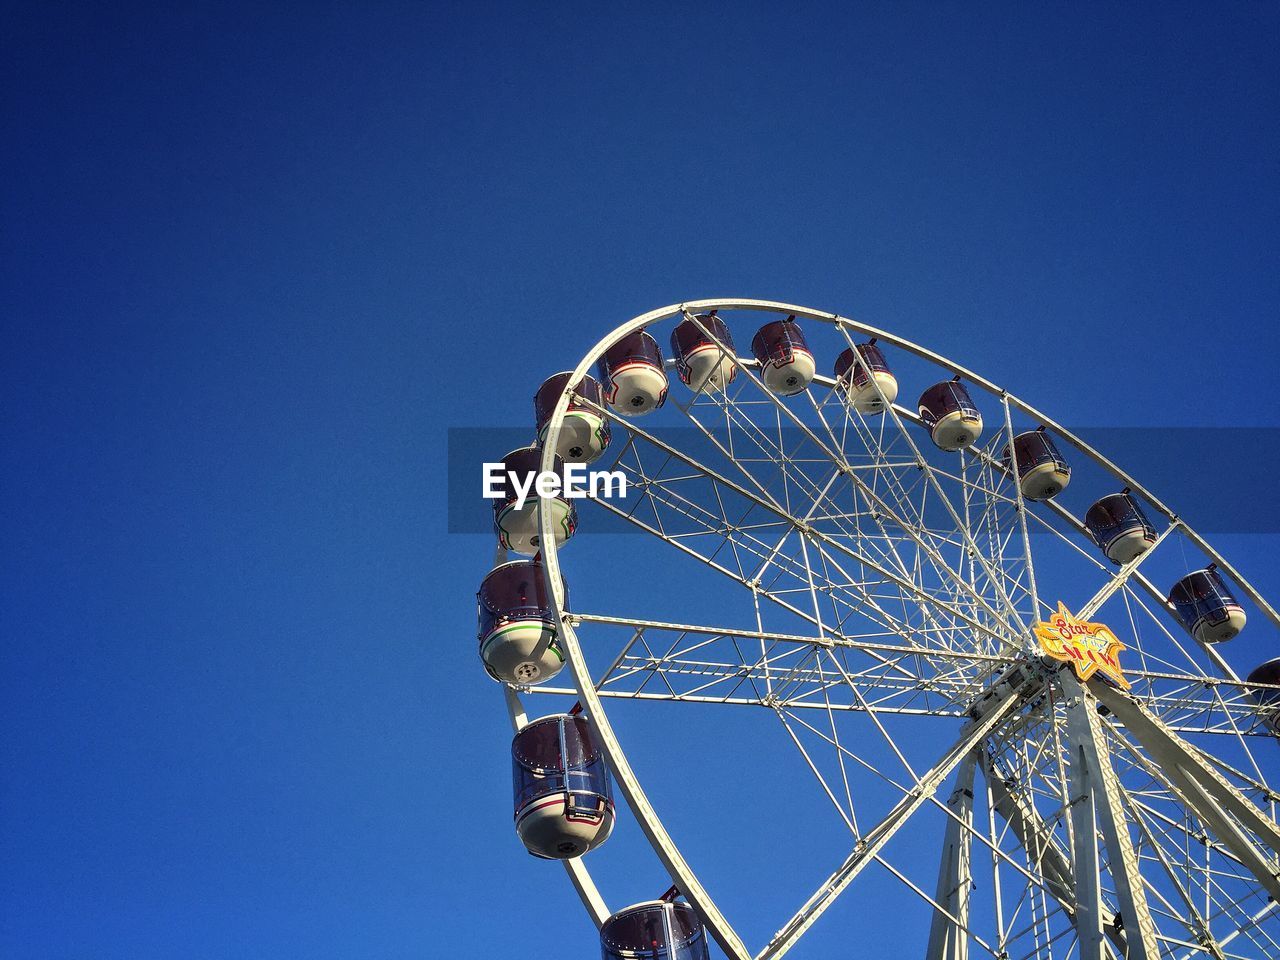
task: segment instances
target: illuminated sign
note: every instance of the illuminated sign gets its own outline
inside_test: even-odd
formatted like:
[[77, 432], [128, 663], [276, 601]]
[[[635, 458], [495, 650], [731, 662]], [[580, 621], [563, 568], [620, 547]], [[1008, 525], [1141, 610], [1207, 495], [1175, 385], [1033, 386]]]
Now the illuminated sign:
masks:
[[1049, 620], [1035, 623], [1034, 631], [1042, 650], [1052, 658], [1071, 664], [1080, 680], [1085, 681], [1099, 670], [1126, 689], [1131, 685], [1124, 676], [1118, 660], [1119, 652], [1126, 647], [1108, 627], [1100, 623], [1079, 620], [1070, 613], [1063, 603], [1059, 602], [1057, 612]]

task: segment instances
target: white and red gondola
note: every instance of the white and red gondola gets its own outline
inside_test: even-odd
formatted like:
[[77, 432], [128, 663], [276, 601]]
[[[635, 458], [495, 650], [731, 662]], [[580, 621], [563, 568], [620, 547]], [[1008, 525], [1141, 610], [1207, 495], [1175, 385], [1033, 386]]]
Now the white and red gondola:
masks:
[[610, 916], [600, 928], [602, 960], [709, 960], [707, 938], [702, 924], [691, 907], [684, 902], [660, 900], [632, 905]]
[[1011, 456], [1010, 445], [1006, 445], [1003, 456], [1003, 464], [1006, 471], [1012, 474], [1015, 457], [1020, 488], [1024, 498], [1034, 501], [1044, 501], [1052, 498], [1066, 488], [1071, 478], [1071, 468], [1043, 427], [1027, 432], [1014, 436]]
[[784, 319], [767, 323], [759, 329], [753, 338], [751, 346], [754, 357], [760, 364], [761, 378], [769, 391], [782, 396], [791, 396], [801, 393], [809, 386], [816, 372], [816, 363], [802, 331], [794, 317], [790, 316]]
[[1207, 568], [1190, 573], [1174, 583], [1167, 599], [1178, 619], [1193, 637], [1203, 643], [1211, 644], [1231, 640], [1239, 634], [1246, 624], [1246, 614], [1213, 564]]
[[678, 374], [682, 382], [696, 393], [712, 394], [721, 391], [733, 381], [737, 373], [732, 336], [725, 322], [712, 312], [688, 318], [676, 325], [671, 334], [670, 343]]
[[559, 673], [565, 662], [552, 605], [546, 591], [542, 567], [539, 561], [522, 559], [500, 564], [485, 577], [477, 594], [479, 652], [488, 674], [501, 682], [519, 685], [549, 680]]
[[540, 858], [565, 860], [579, 857], [605, 843], [612, 831], [615, 815], [609, 775], [604, 757], [593, 737], [587, 720], [579, 714], [560, 714], [533, 721], [518, 731], [512, 741], [514, 812], [517, 834], [530, 853]]
[[1127, 489], [1121, 493], [1108, 495], [1095, 502], [1085, 514], [1084, 523], [1094, 541], [1114, 564], [1125, 564], [1150, 550], [1157, 540], [1157, 532], [1142, 510], [1136, 498]]
[[924, 391], [919, 400], [919, 414], [935, 445], [946, 452], [955, 452], [971, 446], [980, 437], [983, 427], [982, 415], [957, 376], [952, 380], [938, 383]]
[[[503, 458], [500, 482], [501, 495], [493, 500], [494, 524], [500, 545], [507, 550], [528, 556], [536, 555], [540, 548], [538, 517], [538, 496], [530, 492], [540, 473], [542, 452], [536, 445], [514, 450]], [[568, 486], [564, 476], [564, 462], [556, 455], [554, 470], [561, 478], [559, 494], [546, 500], [547, 507], [552, 513], [557, 547], [572, 537], [577, 525], [577, 508], [565, 492]], [[520, 491], [525, 490], [523, 502]]]
[[1250, 672], [1247, 678], [1249, 696], [1262, 708], [1264, 721], [1273, 732], [1280, 733], [1280, 658], [1274, 658], [1263, 663]]
[[632, 417], [644, 415], [662, 406], [666, 398], [669, 386], [660, 349], [655, 339], [648, 332], [638, 331], [623, 337], [605, 351], [596, 365], [605, 401], [611, 409], [624, 416]]
[[[611, 434], [608, 422], [600, 411], [604, 406], [603, 392], [598, 382], [586, 374], [574, 389], [557, 440], [556, 453], [566, 463], [590, 463], [597, 459], [609, 445]], [[571, 372], [561, 372], [545, 380], [534, 395], [535, 422], [539, 445], [543, 443], [547, 426], [553, 414], [556, 405], [571, 377]]]
[[893, 403], [897, 396], [898, 384], [883, 353], [873, 340], [859, 344], [842, 352], [835, 363], [834, 373], [847, 402], [858, 412], [867, 415], [881, 414], [887, 405]]

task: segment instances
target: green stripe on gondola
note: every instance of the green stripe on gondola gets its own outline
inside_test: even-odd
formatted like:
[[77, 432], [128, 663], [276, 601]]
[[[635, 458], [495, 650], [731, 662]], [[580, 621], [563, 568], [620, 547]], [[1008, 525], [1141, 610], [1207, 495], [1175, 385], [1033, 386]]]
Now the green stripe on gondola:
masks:
[[[504, 627], [500, 628], [489, 635], [483, 643], [483, 649], [487, 650], [491, 644], [499, 639], [504, 635], [518, 629], [524, 629], [522, 623], [514, 623]], [[566, 661], [560, 645], [558, 637], [553, 637], [547, 649], [554, 653], [562, 664]]]

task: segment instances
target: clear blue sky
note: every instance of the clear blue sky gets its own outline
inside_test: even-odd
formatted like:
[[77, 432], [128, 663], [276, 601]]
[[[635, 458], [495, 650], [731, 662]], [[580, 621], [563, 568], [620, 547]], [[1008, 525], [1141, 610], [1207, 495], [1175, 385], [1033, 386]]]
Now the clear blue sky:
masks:
[[[0, 625], [0, 954], [13, 958], [594, 956], [594, 934], [557, 868], [525, 857], [510, 828], [506, 717], [475, 655], [473, 593], [493, 553], [488, 537], [445, 533], [446, 428], [524, 425], [537, 382], [576, 361], [604, 330], [650, 307], [696, 296], [743, 295], [803, 302], [893, 328], [1003, 382], [1070, 424], [1275, 426], [1280, 204], [1277, 195], [1280, 15], [1275, 4], [921, 5], [647, 4], [643, 12], [604, 13], [599, 4], [122, 5], [9, 4], [4, 15], [0, 392], [3, 474]], [[1275, 534], [1216, 538], [1267, 593], [1280, 594]], [[1223, 498], [1272, 499], [1273, 490], [1236, 490], [1230, 464], [1211, 464]]]

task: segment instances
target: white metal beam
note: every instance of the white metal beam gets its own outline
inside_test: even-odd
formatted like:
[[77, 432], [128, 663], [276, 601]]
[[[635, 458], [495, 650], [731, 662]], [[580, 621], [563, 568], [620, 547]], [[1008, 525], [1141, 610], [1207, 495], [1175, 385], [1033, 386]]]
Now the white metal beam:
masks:
[[969, 915], [972, 883], [971, 862], [971, 837], [973, 830], [973, 790], [976, 759], [972, 752], [959, 767], [956, 777], [956, 785], [946, 805], [955, 816], [948, 817], [943, 842], [935, 900], [946, 912], [934, 910], [926, 957], [930, 960], [967, 960]]
[[1122, 920], [1128, 960], [1158, 960], [1160, 953], [1136, 854], [1120, 798], [1120, 785], [1111, 764], [1097, 713], [1097, 702], [1069, 670], [1061, 670], [1058, 675], [1066, 700], [1068, 741], [1070, 745], [1070, 773], [1077, 896], [1077, 927], [1079, 931], [1081, 960], [1101, 960], [1104, 955], [1104, 926], [1108, 919], [1103, 914], [1097, 835], [1100, 831], [1108, 849], [1110, 870]]
[[[1243, 862], [1274, 899], [1280, 900], [1280, 869], [1275, 856], [1280, 852], [1280, 827], [1232, 785], [1192, 747], [1172, 732], [1134, 698], [1097, 680], [1090, 683], [1090, 689], [1158, 765], [1183, 800], [1233, 854]], [[1261, 843], [1261, 847], [1242, 828], [1247, 828]]]
[[[1039, 871], [1047, 890], [1061, 906], [1072, 923], [1076, 923], [1077, 900], [1076, 883], [1070, 861], [1054, 839], [1052, 827], [1043, 818], [1032, 803], [1012, 788], [989, 755], [982, 754], [982, 769], [994, 810], [1009, 826], [1026, 852], [1030, 864]], [[1115, 925], [1113, 912], [1104, 899], [1100, 911], [1103, 921], [1103, 932], [1112, 945], [1111, 954], [1116, 957], [1124, 957], [1125, 943], [1123, 932]]]
[[916, 784], [877, 826], [864, 834], [863, 839], [841, 865], [780, 931], [775, 935], [758, 956], [756, 960], [769, 960], [783, 955], [840, 895], [910, 817], [933, 796], [951, 772], [968, 753], [980, 745], [997, 725], [1023, 701], [1023, 695], [1011, 693], [980, 720], [967, 723], [959, 739], [933, 768], [924, 774]]
[[1273, 853], [1280, 854], [1280, 826], [1246, 798], [1219, 773], [1197, 749], [1180, 738], [1136, 699], [1106, 684], [1095, 680], [1089, 685], [1092, 691], [1163, 766], [1174, 765], [1181, 772], [1196, 779], [1206, 791], [1244, 825], [1257, 834]]

